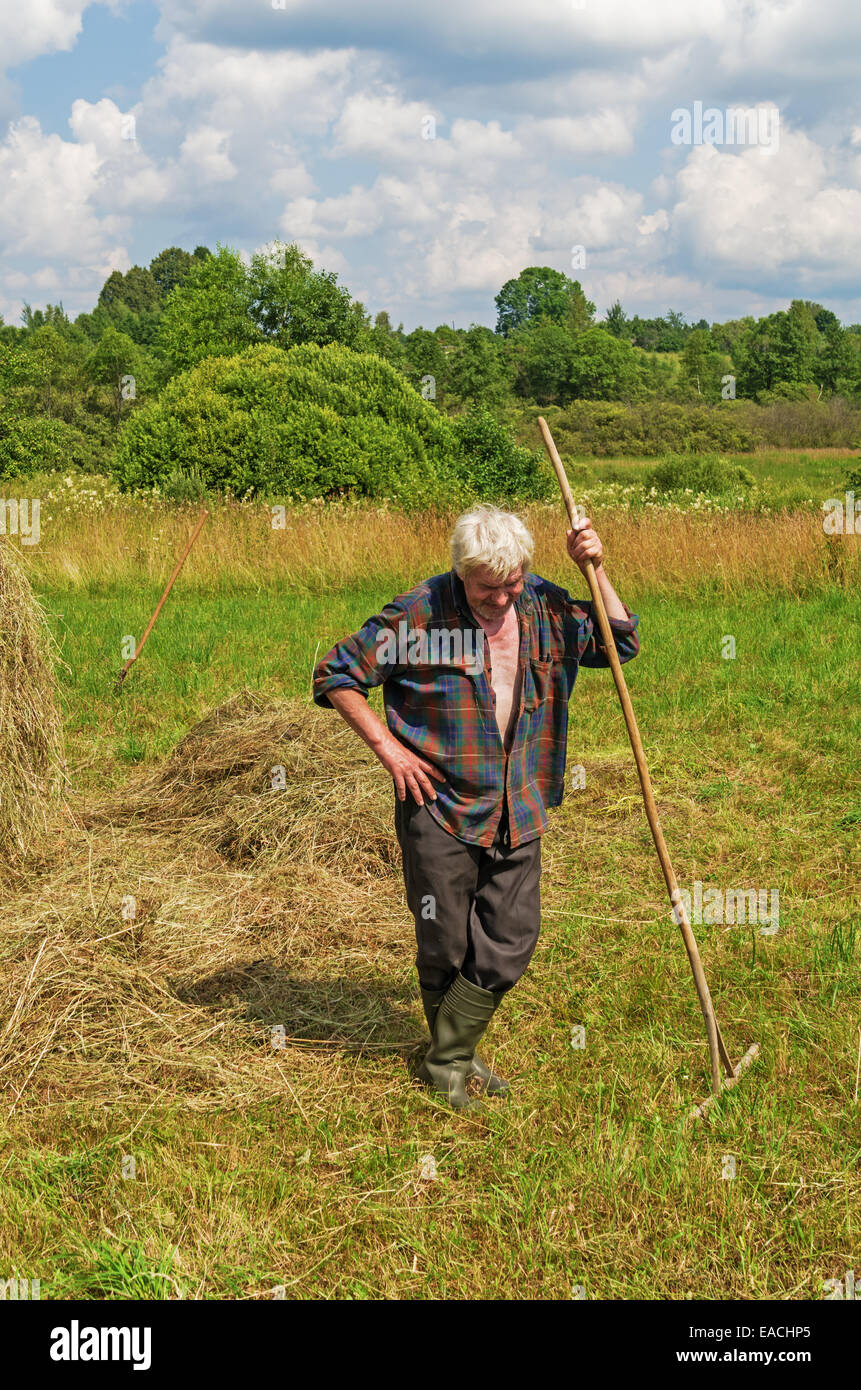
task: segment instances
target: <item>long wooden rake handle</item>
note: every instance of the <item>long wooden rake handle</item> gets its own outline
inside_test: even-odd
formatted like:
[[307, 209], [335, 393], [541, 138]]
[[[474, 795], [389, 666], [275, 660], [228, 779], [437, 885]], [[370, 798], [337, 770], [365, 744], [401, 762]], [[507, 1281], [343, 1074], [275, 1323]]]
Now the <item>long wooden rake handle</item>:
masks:
[[129, 670], [139, 656], [150, 633], [193, 545], [209, 513], [206, 509], [200, 517], [196, 526], [190, 537], [182, 554], [175, 567], [138, 645], [134, 656], [127, 659], [117, 678], [116, 687], [117, 692], [121, 690], [123, 682]]
[[[593, 564], [587, 560], [585, 572], [605, 649], [614, 678], [636, 764], [647, 816], [676, 920], [679, 924], [692, 972], [707, 1032], [710, 1056], [713, 1094], [718, 1094], [721, 1089], [720, 1062], [724, 1066], [727, 1077], [733, 1077], [735, 1073], [720, 1032], [695, 938], [670, 860], [663, 834], [639, 731]], [[545, 419], [538, 416], [538, 424], [549, 456], [557, 476], [572, 527], [578, 515], [564, 468]]]

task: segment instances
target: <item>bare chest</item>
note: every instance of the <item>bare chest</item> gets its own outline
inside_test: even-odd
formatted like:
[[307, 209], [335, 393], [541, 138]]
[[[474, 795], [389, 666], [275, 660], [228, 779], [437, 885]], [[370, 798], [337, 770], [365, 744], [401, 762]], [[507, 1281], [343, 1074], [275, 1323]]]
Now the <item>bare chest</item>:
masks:
[[510, 744], [514, 713], [519, 697], [519, 661], [520, 633], [516, 612], [512, 609], [499, 632], [492, 637], [486, 634], [490, 653], [490, 670], [489, 677], [494, 697], [495, 710], [500, 735], [507, 750]]
[[497, 694], [506, 689], [512, 690], [517, 676], [519, 658], [520, 636], [516, 615], [512, 609], [511, 617], [513, 621], [506, 621], [501, 630], [493, 637], [487, 636], [487, 641], [490, 649], [491, 677], [492, 687]]

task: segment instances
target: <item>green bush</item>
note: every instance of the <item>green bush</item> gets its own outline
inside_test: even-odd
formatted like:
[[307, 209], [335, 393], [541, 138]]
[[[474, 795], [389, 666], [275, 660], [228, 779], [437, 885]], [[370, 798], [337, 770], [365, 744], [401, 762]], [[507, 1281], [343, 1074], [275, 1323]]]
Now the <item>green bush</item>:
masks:
[[827, 400], [817, 401], [777, 401], [765, 406], [748, 405], [749, 412], [756, 420], [757, 436], [763, 444], [787, 448], [856, 447], [861, 436], [861, 409], [839, 396], [835, 396]]
[[533, 451], [514, 442], [508, 429], [485, 409], [475, 408], [451, 421], [458, 448], [456, 467], [465, 488], [474, 490], [478, 496], [494, 497], [498, 500], [545, 500], [555, 495], [555, 477], [543, 451]]
[[207, 499], [211, 491], [197, 470], [189, 474], [175, 473], [171, 475], [161, 489], [161, 496], [170, 501], [183, 503], [190, 502], [201, 502]]
[[781, 401], [802, 402], [806, 401], [817, 402], [821, 392], [815, 383], [777, 381], [771, 389], [764, 389], [757, 392], [756, 399], [759, 404], [768, 405]]
[[92, 451], [88, 441], [81, 431], [61, 420], [42, 416], [31, 417], [17, 414], [6, 405], [0, 407], [0, 478], [26, 478], [38, 473], [71, 467], [86, 468], [93, 466]]
[[628, 405], [607, 401], [577, 401], [560, 414], [552, 425], [558, 447], [570, 455], [600, 457], [624, 456], [659, 457], [667, 453], [749, 452], [756, 444], [756, 435], [736, 402], [726, 402], [714, 407], [682, 405], [653, 399]]
[[377, 355], [359, 353], [338, 344], [304, 344], [285, 351], [272, 345], [256, 345], [232, 357], [210, 358], [170, 381], [158, 401], [141, 407], [124, 427], [114, 456], [114, 475], [123, 490], [157, 488], [174, 496], [183, 493], [183, 479], [197, 477], [208, 490], [239, 496], [276, 496], [289, 499], [333, 498], [345, 495], [385, 498], [416, 506], [446, 505], [490, 491], [497, 495], [536, 495], [540, 486], [530, 452], [514, 444], [507, 430], [485, 411], [475, 410], [461, 420], [450, 421], [419, 395], [396, 369]]
[[682, 491], [690, 487], [695, 493], [721, 494], [740, 486], [750, 490], [756, 481], [748, 470], [717, 455], [671, 455], [645, 475], [645, 487], [654, 487], [661, 493]]
[[648, 400], [627, 405], [610, 401], [578, 401], [566, 407], [528, 405], [519, 410], [508, 407], [499, 413], [522, 440], [539, 442], [534, 421], [538, 414], [545, 414], [560, 450], [569, 457], [590, 458], [620, 457], [657, 458], [667, 453], [733, 454], [746, 453], [764, 445], [782, 448], [861, 448], [861, 408], [836, 395], [828, 400], [775, 400], [769, 406], [742, 399], [722, 401], [712, 406]]

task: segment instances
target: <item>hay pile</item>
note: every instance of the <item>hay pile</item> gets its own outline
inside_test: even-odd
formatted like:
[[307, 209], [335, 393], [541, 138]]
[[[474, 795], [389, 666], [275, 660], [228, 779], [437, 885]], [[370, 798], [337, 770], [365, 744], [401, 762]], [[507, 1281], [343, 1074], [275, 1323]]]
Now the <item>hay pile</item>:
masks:
[[392, 814], [389, 802], [381, 798], [380, 764], [336, 713], [297, 703], [268, 700], [247, 688], [221, 705], [189, 731], [162, 768], [126, 784], [121, 793], [90, 802], [78, 820], [89, 828], [106, 824], [167, 829], [189, 841], [210, 846], [232, 864], [300, 863], [342, 866], [351, 878], [400, 862], [391, 826]]
[[26, 854], [36, 833], [45, 830], [52, 807], [63, 786], [65, 773], [61, 719], [58, 712], [53, 662], [57, 653], [42, 610], [33, 594], [19, 557], [10, 542], [0, 537], [0, 854], [16, 857]]
[[[297, 701], [266, 699], [246, 689], [192, 727], [163, 764], [104, 796], [65, 806], [62, 831], [15, 895], [0, 903], [0, 1084], [8, 1087], [15, 1107], [87, 1096], [105, 1102], [132, 1098], [209, 1107], [283, 1094], [291, 1071], [334, 1064], [345, 1048], [409, 1052], [422, 1037], [421, 1012], [412, 978], [413, 926], [404, 904], [390, 779], [371, 753], [334, 713]], [[272, 1049], [272, 1028], [284, 1028], [285, 1048]], [[273, 788], [272, 770], [284, 767], [284, 789]]]

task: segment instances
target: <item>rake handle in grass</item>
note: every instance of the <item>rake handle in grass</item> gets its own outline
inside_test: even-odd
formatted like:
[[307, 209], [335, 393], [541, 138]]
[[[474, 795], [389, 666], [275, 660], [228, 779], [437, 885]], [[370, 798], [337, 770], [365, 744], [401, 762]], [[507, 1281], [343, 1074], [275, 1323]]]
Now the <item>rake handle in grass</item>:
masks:
[[116, 691], [120, 690], [129, 670], [139, 656], [150, 633], [193, 545], [209, 513], [206, 509], [202, 514], [187, 543], [186, 547], [176, 565], [137, 647], [134, 656], [128, 658], [118, 676], [116, 683]]
[[[606, 610], [592, 561], [587, 559], [583, 571], [588, 582], [606, 654], [613, 674], [637, 768], [647, 817], [676, 919], [680, 927], [705, 1023], [709, 1046], [713, 1094], [721, 1091], [720, 1063], [723, 1062], [727, 1077], [733, 1077], [735, 1073], [720, 1032], [697, 945], [672, 866], [664, 838], [640, 735]], [[538, 424], [549, 456], [557, 476], [571, 525], [575, 523], [577, 512], [565, 470], [545, 419], [538, 416]]]

